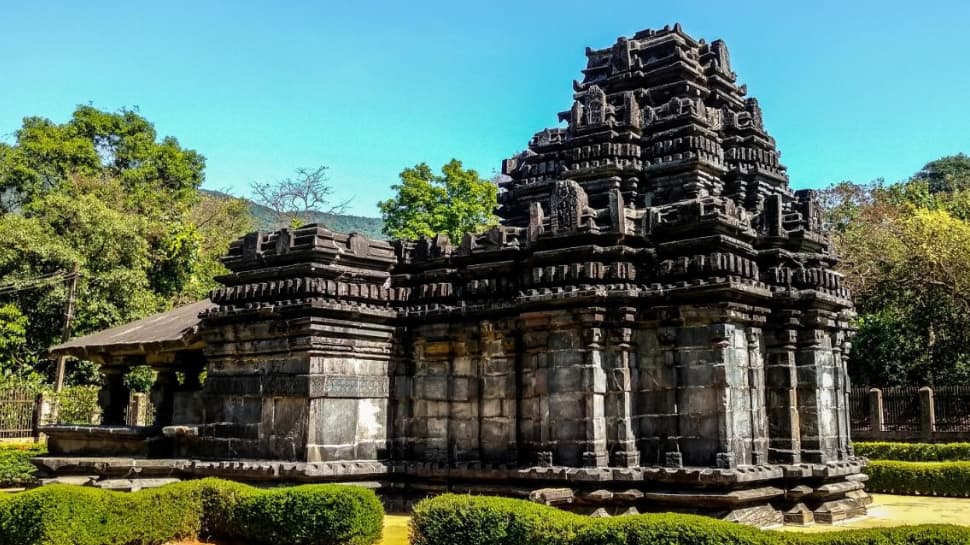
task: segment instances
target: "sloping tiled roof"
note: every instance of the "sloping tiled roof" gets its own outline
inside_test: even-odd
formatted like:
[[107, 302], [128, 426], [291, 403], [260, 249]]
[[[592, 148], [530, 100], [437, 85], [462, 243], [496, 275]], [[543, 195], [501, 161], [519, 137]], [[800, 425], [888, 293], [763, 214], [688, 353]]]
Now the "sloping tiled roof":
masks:
[[149, 351], [177, 350], [195, 347], [202, 341], [198, 331], [200, 313], [215, 306], [208, 298], [197, 302], [181, 306], [167, 312], [157, 314], [126, 324], [74, 339], [51, 348], [49, 352], [53, 356], [64, 354], [87, 359], [100, 359], [102, 355], [144, 354]]

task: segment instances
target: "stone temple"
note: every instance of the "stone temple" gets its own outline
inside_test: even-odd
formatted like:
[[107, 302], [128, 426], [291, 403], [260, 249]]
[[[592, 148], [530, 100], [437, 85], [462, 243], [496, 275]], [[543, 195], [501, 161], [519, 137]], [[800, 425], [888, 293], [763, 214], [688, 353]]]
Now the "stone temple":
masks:
[[[864, 460], [854, 456], [849, 436], [846, 367], [852, 310], [813, 191], [793, 191], [757, 101], [737, 81], [725, 43], [692, 39], [677, 26], [637, 33], [604, 49], [586, 49], [587, 66], [556, 126], [533, 135], [526, 150], [503, 162], [498, 227], [454, 241], [446, 237], [388, 242], [333, 232], [320, 225], [249, 234], [232, 245], [224, 263], [230, 270], [208, 302], [61, 345], [53, 350], [103, 362], [105, 427], [49, 427], [51, 455], [36, 461], [49, 475], [93, 476], [97, 484], [217, 475], [252, 481], [361, 481], [377, 487], [392, 507], [445, 490], [520, 496], [584, 512], [611, 513], [668, 509], [702, 512], [754, 524], [829, 522], [865, 513]], [[158, 369], [155, 427], [122, 427], [127, 393], [120, 378], [127, 366], [146, 363]]]

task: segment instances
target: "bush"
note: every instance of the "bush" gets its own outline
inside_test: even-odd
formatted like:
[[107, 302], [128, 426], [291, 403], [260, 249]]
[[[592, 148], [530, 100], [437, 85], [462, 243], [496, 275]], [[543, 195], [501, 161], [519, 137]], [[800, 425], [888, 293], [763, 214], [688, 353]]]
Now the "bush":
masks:
[[412, 545], [844, 545], [875, 545], [903, 543], [910, 545], [942, 545], [970, 543], [970, 528], [954, 526], [930, 525], [803, 534], [766, 531], [700, 516], [675, 514], [653, 514], [613, 517], [606, 519], [590, 518], [521, 500], [453, 495], [443, 495], [423, 501], [416, 505], [411, 520]]
[[871, 442], [854, 442], [855, 454], [877, 460], [920, 461], [970, 461], [970, 443], [942, 443], [938, 444], [928, 443]]
[[46, 446], [41, 443], [9, 443], [0, 445], [0, 487], [23, 487], [33, 482], [36, 467], [30, 462], [30, 458], [46, 454]]
[[158, 545], [177, 539], [198, 537], [240, 540], [253, 545], [285, 543], [289, 545], [367, 545], [379, 539], [383, 512], [375, 493], [364, 488], [334, 485], [309, 485], [262, 490], [245, 485], [212, 479], [178, 483], [134, 493], [126, 493], [66, 485], [51, 485], [12, 495], [0, 501], [0, 545]]
[[89, 545], [160, 544], [175, 539], [199, 535], [201, 524], [201, 487], [189, 481], [131, 494], [67, 485], [51, 485], [20, 493], [0, 502], [0, 545]]
[[334, 485], [308, 485], [270, 489], [260, 489], [225, 481], [214, 481], [209, 487], [210, 493], [205, 495], [206, 531], [210, 536], [243, 541], [254, 544], [332, 544], [367, 545], [377, 540], [382, 532], [383, 507], [373, 491], [361, 487]]
[[55, 405], [56, 423], [61, 424], [88, 424], [97, 423], [100, 410], [98, 399], [99, 386], [67, 386], [59, 393], [53, 394], [53, 401]]
[[494, 497], [479, 497], [446, 494], [419, 502], [413, 509], [411, 523], [413, 545], [514, 545], [518, 544], [547, 545], [573, 543], [576, 530], [582, 526], [586, 518], [578, 515], [526, 501]]
[[870, 476], [866, 486], [869, 491], [913, 495], [927, 495], [965, 497], [970, 495], [970, 462], [961, 461], [951, 462], [912, 462], [885, 460], [871, 460], [865, 472]]

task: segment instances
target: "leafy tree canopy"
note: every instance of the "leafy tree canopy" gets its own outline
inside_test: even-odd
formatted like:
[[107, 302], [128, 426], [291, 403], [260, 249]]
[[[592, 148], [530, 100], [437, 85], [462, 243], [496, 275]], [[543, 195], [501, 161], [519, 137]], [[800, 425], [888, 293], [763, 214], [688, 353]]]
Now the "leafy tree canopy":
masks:
[[435, 174], [427, 164], [423, 163], [403, 170], [400, 174], [400, 183], [392, 186], [397, 196], [378, 203], [384, 222], [384, 232], [391, 237], [412, 240], [425, 236], [433, 236], [439, 233], [447, 234], [452, 241], [460, 241], [466, 232], [480, 231], [496, 224], [497, 220], [494, 213], [497, 203], [497, 185], [489, 180], [482, 179], [474, 169], [463, 169], [461, 161], [453, 159], [442, 168], [441, 174]]
[[[5, 233], [0, 246], [0, 367], [43, 360], [47, 347], [60, 341], [67, 293], [64, 274], [78, 268], [74, 328], [74, 335], [89, 333], [167, 309], [176, 304], [202, 298], [213, 285], [212, 277], [224, 271], [218, 260], [233, 239], [250, 228], [247, 203], [224, 195], [201, 195], [198, 189], [204, 178], [205, 159], [195, 151], [182, 148], [174, 137], [159, 138], [152, 124], [135, 111], [105, 112], [89, 106], [79, 106], [67, 123], [59, 124], [40, 117], [26, 117], [12, 144], [0, 144], [0, 230]], [[23, 338], [12, 336], [22, 329]]]
[[893, 184], [878, 181], [863, 185], [844, 182], [831, 186], [822, 194], [836, 243], [842, 258], [841, 269], [855, 297], [859, 315], [850, 364], [850, 374], [856, 383], [878, 385], [909, 384], [956, 384], [970, 379], [970, 156], [958, 155], [932, 161], [908, 180]]

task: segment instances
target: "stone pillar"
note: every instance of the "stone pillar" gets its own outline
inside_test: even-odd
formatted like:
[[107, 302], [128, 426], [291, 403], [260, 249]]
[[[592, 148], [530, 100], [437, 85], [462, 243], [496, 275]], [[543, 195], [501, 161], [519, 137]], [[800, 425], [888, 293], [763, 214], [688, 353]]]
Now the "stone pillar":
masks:
[[201, 380], [201, 375], [205, 368], [204, 360], [199, 361], [192, 361], [183, 366], [184, 380], [180, 390], [183, 391], [199, 391], [203, 389], [203, 385]]
[[712, 383], [717, 396], [713, 407], [717, 414], [718, 448], [715, 458], [716, 467], [729, 468], [750, 463], [754, 426], [752, 420], [751, 389], [748, 364], [749, 344], [744, 328], [738, 324], [722, 322], [712, 324], [706, 329], [709, 338], [713, 378]]
[[582, 380], [585, 410], [585, 449], [582, 454], [582, 465], [588, 467], [606, 467], [609, 463], [606, 435], [605, 398], [607, 381], [604, 369], [603, 332], [602, 327], [605, 315], [605, 308], [592, 307], [583, 311], [580, 316], [585, 347]]
[[38, 426], [52, 425], [57, 423], [57, 401], [56, 394], [49, 392], [43, 392], [38, 396], [36, 413]]
[[879, 434], [885, 431], [884, 418], [884, 410], [882, 393], [880, 389], [876, 388], [872, 388], [869, 392], [868, 399], [870, 420], [872, 432]]
[[478, 363], [469, 350], [469, 337], [464, 327], [456, 324], [450, 334], [450, 354], [447, 375], [447, 397], [448, 411], [447, 432], [448, 460], [450, 464], [476, 462], [481, 462], [480, 426], [480, 400]]
[[149, 403], [148, 396], [144, 393], [132, 393], [127, 407], [126, 424], [133, 426], [143, 427], [148, 425], [148, 413]]
[[[521, 332], [520, 362], [518, 366], [520, 391], [518, 396], [517, 425], [520, 450], [519, 455], [521, 463], [542, 466], [550, 466], [554, 463], [552, 431], [549, 419], [543, 415], [550, 415], [550, 367], [553, 356], [549, 348], [551, 334], [548, 330], [549, 315], [545, 313], [526, 313], [519, 318], [518, 327]], [[558, 420], [563, 415], [556, 415]]]
[[448, 449], [449, 393], [448, 376], [451, 364], [449, 360], [451, 351], [450, 341], [441, 339], [441, 332], [433, 333], [433, 329], [428, 326], [415, 333], [413, 348], [414, 372], [412, 379], [413, 393], [410, 447], [415, 459], [426, 462], [443, 464], [448, 462]]
[[728, 468], [747, 462], [751, 427], [747, 374], [742, 361], [747, 359], [747, 343], [742, 330], [733, 324], [724, 322], [702, 323], [675, 328], [677, 349], [675, 354], [677, 372], [677, 398], [678, 442], [684, 465], [692, 466], [713, 466]]
[[102, 425], [124, 426], [126, 423], [125, 419], [130, 393], [124, 382], [124, 377], [130, 368], [126, 366], [118, 366], [102, 365], [100, 371], [102, 378], [102, 386], [98, 396], [99, 405], [102, 413]]
[[641, 464], [674, 467], [683, 467], [683, 459], [678, 440], [680, 435], [679, 427], [678, 402], [680, 394], [678, 383], [679, 369], [677, 365], [678, 357], [676, 328], [670, 327], [658, 328], [655, 321], [644, 321], [639, 324], [636, 332], [637, 364], [635, 385], [636, 391], [636, 426], [638, 438], [638, 449], [641, 455]]
[[767, 359], [765, 368], [766, 404], [769, 437], [768, 448], [768, 463], [798, 464], [801, 460], [800, 423], [799, 416], [796, 365], [797, 332], [794, 328], [798, 323], [799, 315], [798, 311], [782, 310], [769, 317], [769, 324], [776, 326], [765, 335]]
[[390, 419], [391, 425], [392, 458], [399, 460], [412, 460], [411, 447], [411, 438], [413, 434], [413, 410], [414, 396], [412, 380], [414, 373], [414, 353], [407, 348], [412, 346], [410, 334], [406, 329], [401, 328], [394, 333], [402, 341], [395, 345], [390, 364], [389, 374], [392, 376], [391, 389]]
[[748, 354], [748, 382], [750, 401], [749, 400], [751, 425], [751, 463], [758, 465], [768, 463], [768, 426], [766, 413], [765, 372], [762, 351], [763, 336], [760, 328], [749, 327], [745, 330], [746, 335]]
[[837, 445], [838, 460], [846, 460], [852, 453], [850, 438], [849, 396], [850, 386], [846, 364], [847, 358], [845, 337], [843, 331], [836, 331], [832, 336], [833, 371], [835, 380], [833, 396], [835, 396], [836, 406], [837, 432], [838, 436]]
[[925, 386], [919, 389], [920, 413], [920, 431], [923, 440], [931, 440], [934, 432], [936, 431], [934, 394], [932, 388]]
[[154, 407], [154, 425], [160, 427], [171, 425], [173, 421], [173, 417], [175, 401], [175, 394], [178, 386], [176, 372], [173, 368], [156, 368], [156, 379], [151, 388], [149, 395], [151, 402]]
[[838, 416], [836, 402], [836, 371], [833, 358], [830, 332], [821, 327], [818, 317], [813, 316], [808, 320], [814, 323], [799, 331], [797, 360], [799, 416], [802, 452], [802, 461], [812, 463], [825, 463], [837, 459], [838, 433]]
[[514, 346], [509, 342], [510, 350], [506, 351], [506, 340], [509, 334], [507, 324], [482, 321], [479, 325], [479, 348], [478, 375], [480, 379], [479, 413], [480, 417], [479, 430], [479, 441], [482, 461], [488, 463], [514, 463], [518, 460], [516, 438], [516, 418], [517, 414], [515, 361], [513, 357], [509, 357], [508, 352], [514, 353]]
[[607, 353], [608, 367], [606, 404], [606, 416], [609, 429], [608, 437], [609, 441], [608, 450], [612, 453], [611, 465], [618, 467], [635, 467], [640, 465], [640, 458], [633, 429], [633, 416], [635, 412], [633, 406], [633, 369], [636, 359], [632, 351], [632, 326], [635, 319], [636, 308], [623, 307], [618, 310], [617, 322], [611, 331]]

